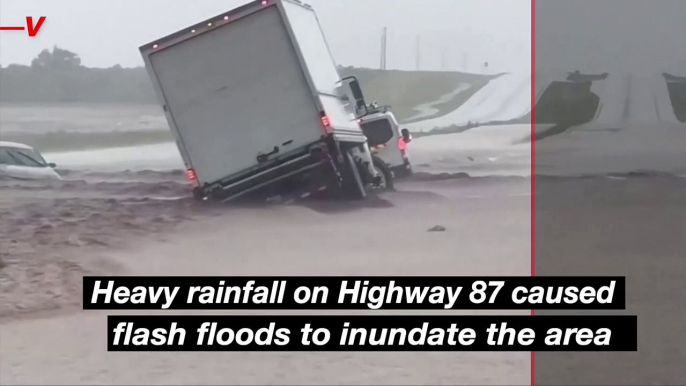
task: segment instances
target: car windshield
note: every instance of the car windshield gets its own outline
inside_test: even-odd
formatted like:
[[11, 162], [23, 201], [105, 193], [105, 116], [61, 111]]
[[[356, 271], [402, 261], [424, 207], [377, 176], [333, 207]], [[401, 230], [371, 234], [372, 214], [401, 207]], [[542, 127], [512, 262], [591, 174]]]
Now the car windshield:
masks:
[[40, 167], [46, 167], [47, 164], [43, 157], [36, 151], [31, 149], [27, 149], [8, 147], [2, 147], [0, 150], [0, 164], [4, 164], [17, 166]]

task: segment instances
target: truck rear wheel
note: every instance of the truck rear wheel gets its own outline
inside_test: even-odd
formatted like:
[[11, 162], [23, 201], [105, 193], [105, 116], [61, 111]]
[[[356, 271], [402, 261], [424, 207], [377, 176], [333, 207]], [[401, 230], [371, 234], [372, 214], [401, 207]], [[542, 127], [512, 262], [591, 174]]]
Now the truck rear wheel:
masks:
[[192, 195], [195, 200], [201, 202], [206, 200], [207, 198], [204, 192], [203, 191], [200, 187], [194, 187], [192, 191]]
[[347, 198], [355, 200], [362, 200], [366, 198], [366, 190], [357, 165], [350, 151], [345, 151], [344, 158], [344, 163], [342, 173], [343, 180], [342, 183], [342, 192], [345, 196]]

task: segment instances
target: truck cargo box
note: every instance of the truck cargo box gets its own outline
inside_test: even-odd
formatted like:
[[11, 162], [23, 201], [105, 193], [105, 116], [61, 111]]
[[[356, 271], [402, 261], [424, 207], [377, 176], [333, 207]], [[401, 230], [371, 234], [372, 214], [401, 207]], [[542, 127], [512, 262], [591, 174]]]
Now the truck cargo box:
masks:
[[341, 101], [340, 78], [313, 8], [297, 1], [283, 0], [268, 0], [254, 2], [202, 22], [171, 35], [139, 47], [186, 166], [193, 171], [200, 185], [211, 184], [230, 177], [258, 173], [270, 164], [302, 152], [305, 147], [328, 136], [338, 141], [364, 143], [366, 139], [346, 102]]

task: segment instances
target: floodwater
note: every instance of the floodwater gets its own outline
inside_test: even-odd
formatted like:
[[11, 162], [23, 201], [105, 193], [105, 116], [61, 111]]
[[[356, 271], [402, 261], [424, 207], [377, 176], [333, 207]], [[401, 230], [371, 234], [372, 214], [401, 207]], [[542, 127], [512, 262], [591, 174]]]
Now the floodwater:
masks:
[[[512, 171], [496, 173], [499, 165], [487, 143], [467, 145], [464, 141], [454, 141], [471, 165], [483, 164], [473, 178], [460, 178], [463, 165], [445, 157], [451, 149], [435, 145], [430, 138], [416, 139], [417, 178], [397, 184], [397, 191], [372, 196], [364, 202], [309, 200], [287, 203], [215, 205], [193, 202], [176, 147], [171, 141], [133, 143], [128, 134], [142, 131], [123, 129], [113, 135], [116, 121], [139, 122], [147, 110], [95, 107], [91, 110], [80, 108], [67, 111], [29, 109], [32, 119], [16, 120], [28, 128], [25, 138], [39, 141], [62, 128], [75, 126], [92, 134], [86, 149], [65, 147], [40, 149], [48, 161], [56, 163], [64, 181], [0, 181], [0, 384], [237, 384], [406, 384], [529, 384], [529, 353], [156, 353], [108, 353], [105, 344], [107, 313], [81, 311], [81, 279], [83, 275], [524, 275], [529, 273], [530, 239], [530, 183], [527, 178], [526, 147], [519, 146]], [[446, 232], [427, 232], [437, 224], [446, 228]], [[44, 124], [57, 116], [62, 124]], [[507, 147], [509, 139], [498, 142], [500, 147]]]
[[[160, 121], [153, 108], [114, 107], [70, 108], [66, 110], [3, 106], [3, 139], [6, 125], [16, 137], [47, 144], [42, 150], [47, 160], [56, 163], [64, 181], [38, 182], [0, 181], [0, 384], [169, 384], [174, 383], [241, 384], [529, 384], [529, 353], [321, 353], [107, 353], [105, 343], [106, 313], [81, 311], [81, 279], [82, 275], [526, 275], [530, 273], [531, 233], [531, 125], [479, 127], [457, 134], [417, 137], [409, 146], [417, 177], [397, 183], [397, 189], [358, 203], [309, 200], [259, 205], [207, 205], [192, 201], [178, 152], [161, 127], [127, 129], [121, 122]], [[584, 127], [564, 132], [537, 142], [537, 173], [566, 178], [583, 175], [584, 195], [599, 195], [619, 179], [628, 185], [632, 179], [668, 174], [668, 180], [652, 180], [671, 189], [682, 186], [686, 168], [683, 125], [665, 126], [627, 126], [618, 131]], [[44, 141], [59, 131], [62, 145]], [[574, 205], [577, 192], [560, 199]], [[445, 232], [426, 232], [437, 224], [446, 228]], [[29, 119], [18, 119], [20, 111], [29, 111]]]

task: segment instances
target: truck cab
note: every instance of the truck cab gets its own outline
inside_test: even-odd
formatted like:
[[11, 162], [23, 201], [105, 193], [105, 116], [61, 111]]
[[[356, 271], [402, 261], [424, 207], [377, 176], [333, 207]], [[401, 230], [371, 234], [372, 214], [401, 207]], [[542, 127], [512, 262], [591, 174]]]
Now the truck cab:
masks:
[[411, 141], [411, 137], [407, 129], [401, 130], [397, 120], [387, 105], [379, 107], [372, 103], [370, 113], [359, 118], [359, 123], [365, 135], [368, 139], [368, 143], [372, 153], [385, 162], [388, 166], [393, 174], [393, 178], [403, 178], [412, 175], [412, 168], [407, 151], [407, 144]]
[[[367, 140], [367, 144], [373, 156], [373, 166], [378, 175], [382, 175], [385, 181], [381, 187], [393, 189], [393, 179], [406, 177], [412, 174], [412, 169], [407, 150], [407, 146], [412, 139], [408, 129], [400, 129], [398, 122], [389, 106], [379, 106], [377, 102], [367, 104], [358, 79], [354, 76], [348, 76], [341, 80], [347, 82], [354, 103], [347, 105], [352, 107], [358, 123]], [[349, 102], [349, 97], [342, 97], [344, 101]]]

